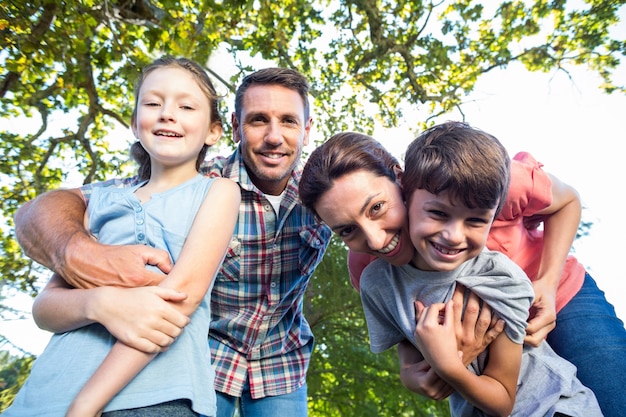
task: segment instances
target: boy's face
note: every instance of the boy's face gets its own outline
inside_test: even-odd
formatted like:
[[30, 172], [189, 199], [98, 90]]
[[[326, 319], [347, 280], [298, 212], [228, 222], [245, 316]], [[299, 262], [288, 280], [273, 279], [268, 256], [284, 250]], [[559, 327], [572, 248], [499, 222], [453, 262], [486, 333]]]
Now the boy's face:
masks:
[[421, 270], [436, 271], [452, 271], [468, 260], [477, 256], [485, 246], [490, 228], [494, 218], [496, 208], [488, 209], [471, 209], [460, 203], [451, 201], [447, 192], [436, 195], [422, 189], [418, 189], [413, 194], [408, 204], [409, 227], [411, 239], [417, 251], [413, 264]]

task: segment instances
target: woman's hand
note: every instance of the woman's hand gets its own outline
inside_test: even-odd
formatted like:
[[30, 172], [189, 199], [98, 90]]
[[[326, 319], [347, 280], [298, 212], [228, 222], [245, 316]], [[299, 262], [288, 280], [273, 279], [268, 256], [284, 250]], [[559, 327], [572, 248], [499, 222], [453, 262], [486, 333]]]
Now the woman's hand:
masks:
[[463, 363], [467, 366], [475, 360], [486, 348], [504, 330], [505, 322], [492, 314], [491, 308], [487, 304], [482, 302], [473, 292], [468, 291], [467, 298], [465, 297], [466, 289], [463, 285], [457, 284], [452, 298], [453, 302], [453, 321], [457, 344]]

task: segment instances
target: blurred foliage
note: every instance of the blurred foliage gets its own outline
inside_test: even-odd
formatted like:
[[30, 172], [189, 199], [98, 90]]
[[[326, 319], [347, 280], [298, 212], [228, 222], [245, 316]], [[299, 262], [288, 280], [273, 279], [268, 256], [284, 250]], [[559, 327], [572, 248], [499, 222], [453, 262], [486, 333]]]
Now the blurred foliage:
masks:
[[0, 414], [12, 403], [15, 396], [29, 375], [31, 367], [35, 357], [31, 355], [26, 355], [18, 357], [10, 354], [6, 351], [0, 351]]
[[[34, 296], [43, 272], [42, 267], [25, 258], [14, 238], [12, 215], [20, 205], [45, 191], [70, 183], [86, 183], [129, 173], [127, 128], [133, 104], [133, 85], [142, 67], [161, 54], [185, 56], [205, 65], [224, 97], [221, 108], [226, 115], [235, 87], [245, 74], [266, 65], [294, 67], [309, 77], [318, 141], [337, 131], [350, 129], [371, 133], [376, 123], [389, 128], [405, 122], [401, 109], [420, 108], [433, 117], [458, 109], [462, 115], [463, 102], [481, 75], [518, 61], [531, 71], [565, 71], [573, 65], [583, 65], [600, 76], [605, 93], [625, 92], [625, 86], [614, 84], [614, 73], [626, 53], [626, 40], [611, 37], [625, 0], [538, 0], [491, 2], [463, 0], [424, 1], [418, 0], [285, 0], [281, 1], [211, 0], [3, 0], [0, 4], [0, 210], [4, 221], [0, 225], [0, 271], [4, 280], [1, 291], [11, 286]], [[395, 352], [370, 356], [358, 297], [347, 286], [347, 274], [341, 265], [341, 245], [329, 251], [309, 290], [311, 301], [306, 313], [314, 325], [318, 343], [309, 380], [313, 414], [320, 415], [400, 415], [404, 409], [411, 415], [438, 415], [431, 405], [405, 393], [396, 378]], [[424, 128], [431, 119], [410, 122], [415, 130]]]

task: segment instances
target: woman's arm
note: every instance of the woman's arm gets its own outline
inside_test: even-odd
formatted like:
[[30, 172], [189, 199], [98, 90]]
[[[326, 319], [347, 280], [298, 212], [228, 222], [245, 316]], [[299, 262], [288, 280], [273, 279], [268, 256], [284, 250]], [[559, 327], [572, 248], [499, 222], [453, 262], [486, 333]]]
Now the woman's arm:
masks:
[[[240, 194], [238, 185], [228, 179], [216, 179], [209, 191], [194, 220], [191, 230], [179, 257], [171, 272], [160, 285], [186, 293], [189, 297], [174, 305], [185, 315], [190, 316], [202, 301], [216, 274], [220, 267], [232, 235], [239, 210]], [[98, 415], [112, 398], [125, 386], [156, 356], [143, 353], [117, 342], [101, 365], [79, 393], [72, 404], [67, 416], [77, 416]]]
[[543, 246], [539, 270], [536, 278], [533, 282], [535, 297], [532, 308], [534, 315], [529, 321], [525, 342], [533, 346], [538, 346], [556, 326], [556, 295], [564, 265], [576, 235], [581, 218], [581, 200], [576, 190], [548, 173], [551, 180], [552, 202], [548, 207], [537, 213], [543, 222]]
[[489, 415], [498, 416], [507, 416], [511, 413], [515, 401], [518, 375], [521, 366], [522, 346], [511, 341], [506, 334], [500, 334], [490, 346], [489, 361], [482, 375], [476, 375], [467, 369], [458, 352], [454, 336], [455, 332], [452, 318], [454, 301], [452, 300], [445, 304], [439, 303], [423, 308], [416, 329], [416, 340], [420, 351], [438, 375], [473, 405]]

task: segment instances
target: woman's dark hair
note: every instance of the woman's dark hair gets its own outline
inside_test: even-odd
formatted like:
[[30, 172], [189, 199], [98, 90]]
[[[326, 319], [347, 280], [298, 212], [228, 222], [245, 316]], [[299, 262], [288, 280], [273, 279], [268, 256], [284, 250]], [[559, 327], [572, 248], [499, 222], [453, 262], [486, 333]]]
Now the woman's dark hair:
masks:
[[315, 209], [315, 205], [324, 194], [332, 188], [334, 181], [347, 174], [361, 170], [366, 171], [378, 176], [384, 176], [395, 182], [397, 178], [396, 173], [400, 168], [398, 160], [391, 154], [377, 141], [373, 138], [364, 134], [352, 132], [343, 132], [333, 136], [313, 151], [305, 164], [299, 185], [299, 196], [303, 205], [310, 210], [319, 218]]

